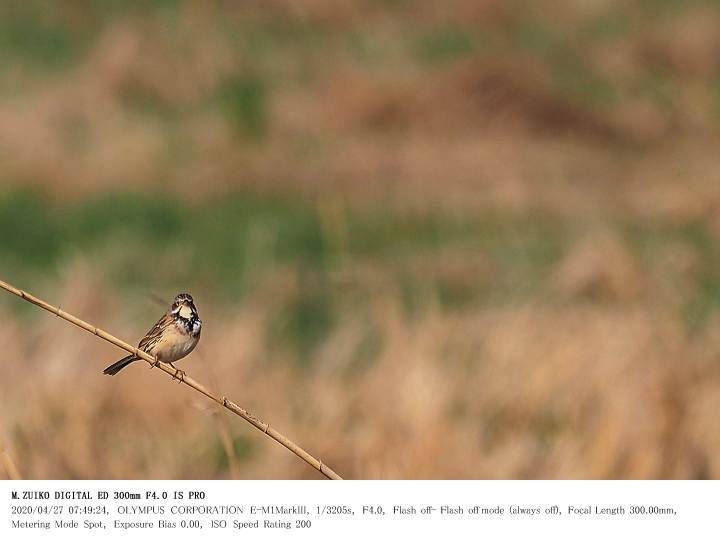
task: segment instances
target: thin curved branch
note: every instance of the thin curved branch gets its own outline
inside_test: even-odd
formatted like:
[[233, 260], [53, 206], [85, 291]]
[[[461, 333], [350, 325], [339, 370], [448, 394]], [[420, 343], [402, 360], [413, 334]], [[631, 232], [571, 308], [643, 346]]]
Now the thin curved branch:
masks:
[[272, 427], [224, 396], [218, 396], [209, 391], [205, 386], [188, 376], [184, 372], [174, 368], [168, 364], [156, 360], [145, 352], [117, 338], [109, 333], [78, 318], [73, 315], [5, 282], [0, 279], [0, 287], [37, 306], [111, 343], [144, 360], [152, 367], [156, 367], [212, 400], [237, 415], [286, 448], [329, 479], [341, 480], [342, 478], [329, 467]]

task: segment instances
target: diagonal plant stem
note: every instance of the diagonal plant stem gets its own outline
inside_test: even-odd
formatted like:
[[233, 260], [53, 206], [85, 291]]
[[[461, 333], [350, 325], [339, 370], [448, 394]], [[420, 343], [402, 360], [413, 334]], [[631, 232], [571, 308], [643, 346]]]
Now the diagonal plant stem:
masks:
[[0, 287], [31, 303], [36, 305], [77, 326], [125, 350], [150, 364], [151, 367], [156, 367], [212, 400], [245, 420], [293, 453], [329, 479], [341, 480], [342, 478], [329, 467], [269, 425], [225, 397], [214, 394], [203, 385], [188, 376], [182, 371], [155, 359], [147, 353], [84, 321], [28, 293], [0, 280]]
[[9, 480], [21, 480], [22, 478], [5, 445], [2, 439], [0, 437], [0, 464], [2, 464]]

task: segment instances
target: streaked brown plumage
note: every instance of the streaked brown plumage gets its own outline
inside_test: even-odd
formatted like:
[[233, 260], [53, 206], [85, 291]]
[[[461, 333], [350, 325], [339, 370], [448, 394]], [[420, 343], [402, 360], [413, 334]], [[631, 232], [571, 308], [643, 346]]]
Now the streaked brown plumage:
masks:
[[[176, 296], [170, 308], [145, 335], [138, 344], [138, 348], [155, 357], [160, 361], [171, 364], [189, 354], [195, 347], [199, 341], [202, 324], [191, 296], [183, 293]], [[131, 363], [140, 359], [132, 354], [107, 367], [103, 372], [109, 375], [114, 375]]]

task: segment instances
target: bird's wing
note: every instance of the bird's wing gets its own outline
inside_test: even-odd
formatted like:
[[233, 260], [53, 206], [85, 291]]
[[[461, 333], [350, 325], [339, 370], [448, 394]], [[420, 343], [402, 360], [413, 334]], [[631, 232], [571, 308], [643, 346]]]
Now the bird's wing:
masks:
[[173, 325], [174, 323], [173, 317], [169, 314], [164, 314], [146, 334], [140, 342], [138, 346], [140, 349], [146, 352], [151, 352], [158, 341], [161, 338], [164, 331], [169, 325]]

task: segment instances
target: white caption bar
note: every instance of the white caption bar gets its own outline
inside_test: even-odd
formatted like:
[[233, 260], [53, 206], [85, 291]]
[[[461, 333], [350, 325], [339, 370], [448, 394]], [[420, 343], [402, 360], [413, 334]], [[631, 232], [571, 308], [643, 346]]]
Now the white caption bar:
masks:
[[374, 481], [320, 481], [265, 481], [29, 481], [0, 483], [0, 540], [16, 541], [115, 540], [132, 535], [134, 541], [155, 540], [164, 534], [176, 541], [204, 539], [221, 540], [359, 540], [410, 536], [516, 540], [582, 540], [635, 539], [676, 540], [714, 540], [718, 530], [720, 482], [660, 481]]

